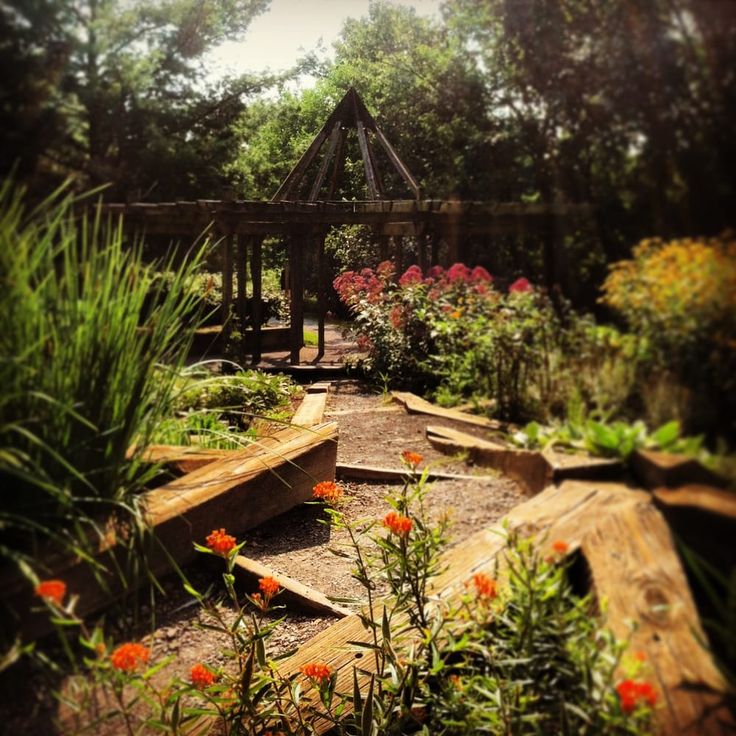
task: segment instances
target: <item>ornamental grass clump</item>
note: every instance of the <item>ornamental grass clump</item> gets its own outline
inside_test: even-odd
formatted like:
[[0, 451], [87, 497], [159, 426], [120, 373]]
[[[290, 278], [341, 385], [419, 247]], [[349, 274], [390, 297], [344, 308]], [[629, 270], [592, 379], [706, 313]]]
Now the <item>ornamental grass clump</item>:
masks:
[[202, 251], [190, 254], [185, 264], [174, 270], [165, 295], [155, 293], [162, 286], [152, 267], [143, 264], [140, 245], [126, 241], [120, 223], [105, 220], [93, 207], [82, 214], [80, 203], [60, 190], [32, 212], [24, 207], [22, 191], [6, 180], [0, 187], [0, 307], [4, 321], [0, 339], [0, 483], [5, 490], [0, 520], [5, 530], [2, 553], [19, 562], [46, 537], [77, 553], [96, 548], [106, 520], [112, 517], [140, 526], [135, 497], [159, 472], [141, 457], [159, 422], [171, 412], [175, 378], [188, 352], [199, 313], [199, 299], [186, 288], [202, 260]]

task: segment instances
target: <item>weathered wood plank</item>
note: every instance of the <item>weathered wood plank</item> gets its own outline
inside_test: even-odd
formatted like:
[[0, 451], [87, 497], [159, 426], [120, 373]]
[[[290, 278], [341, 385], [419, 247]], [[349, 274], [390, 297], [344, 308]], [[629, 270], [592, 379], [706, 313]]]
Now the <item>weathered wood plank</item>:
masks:
[[276, 604], [282, 603], [307, 611], [330, 615], [340, 618], [352, 615], [351, 611], [331, 601], [322, 593], [257, 561], [239, 554], [235, 559], [234, 573], [244, 583], [249, 586], [248, 592], [256, 592], [259, 578], [270, 577], [276, 580], [283, 589], [276, 600]]
[[736, 493], [718, 488], [702, 485], [690, 484], [673, 489], [667, 488], [657, 488], [652, 492], [656, 503], [667, 507], [678, 508], [690, 508], [697, 509], [736, 520]]
[[518, 482], [531, 493], [537, 493], [551, 483], [558, 483], [567, 479], [604, 479], [618, 477], [623, 471], [623, 465], [619, 460], [590, 457], [586, 455], [560, 453], [549, 450], [542, 451], [521, 449], [476, 437], [447, 427], [428, 426], [426, 430], [427, 439], [435, 448], [452, 453], [467, 452], [471, 461], [478, 465], [491, 467], [504, 473]]
[[[307, 430], [295, 427], [287, 427], [235, 454], [213, 462], [144, 495], [140, 501], [144, 517], [153, 532], [146, 540], [146, 569], [156, 576], [169, 572], [174, 564], [184, 565], [196, 556], [192, 542], [202, 542], [213, 528], [225, 527], [234, 534], [245, 531], [311, 498], [313, 485], [318, 481], [334, 479], [337, 445], [337, 423], [331, 422]], [[101, 609], [131, 586], [131, 581], [125, 570], [125, 554], [113, 528], [99, 546], [97, 559], [104, 566], [97, 579], [91, 565], [72, 556], [46, 560], [53, 577], [65, 579], [70, 593], [79, 596], [77, 614], [84, 616]], [[31, 588], [27, 581], [16, 578], [2, 590], [12, 619], [14, 610], [17, 619], [3, 623], [31, 639], [51, 631], [47, 614], [29, 614], [34, 604]]]
[[[407, 478], [407, 470], [400, 468], [389, 468], [356, 464], [337, 463], [336, 468], [336, 478], [341, 479], [379, 481], [401, 482]], [[471, 480], [475, 481], [496, 477], [479, 475], [457, 474], [429, 470], [426, 477], [430, 480]]]
[[327, 392], [320, 392], [318, 393], [307, 393], [304, 397], [299, 407], [292, 418], [291, 423], [297, 426], [310, 427], [320, 423], [323, 421], [327, 397]]
[[[631, 637], [632, 647], [645, 650], [655, 684], [664, 696], [663, 707], [655, 713], [663, 733], [702, 736], [723, 734], [721, 718], [730, 720], [725, 710], [717, 709], [717, 697], [686, 689], [687, 684], [703, 684], [718, 690], [724, 684], [712, 660], [696, 637], [704, 639], [697, 612], [667, 524], [653, 505], [643, 501], [620, 509], [617, 514], [604, 514], [586, 532], [582, 540], [582, 551], [590, 567], [595, 591], [599, 599], [606, 601], [608, 626], [620, 638]], [[638, 622], [637, 628], [632, 634], [629, 621]], [[709, 708], [714, 708], [716, 712], [706, 715]]]
[[417, 413], [430, 415], [462, 422], [490, 429], [499, 429], [504, 426], [501, 422], [470, 414], [454, 409], [437, 406], [412, 393], [408, 392], [392, 391], [391, 395], [394, 400], [404, 405], [406, 409], [409, 413]]
[[639, 483], [650, 489], [665, 487], [673, 488], [682, 485], [697, 484], [723, 487], [727, 487], [727, 481], [701, 464], [697, 459], [682, 455], [643, 449], [633, 452], [630, 458], [630, 465]]

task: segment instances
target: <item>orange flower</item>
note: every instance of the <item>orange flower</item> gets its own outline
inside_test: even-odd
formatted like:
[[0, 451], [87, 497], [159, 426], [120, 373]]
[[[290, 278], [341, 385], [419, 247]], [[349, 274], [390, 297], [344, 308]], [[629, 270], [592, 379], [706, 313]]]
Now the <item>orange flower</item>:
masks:
[[191, 668], [190, 677], [193, 685], [199, 689], [204, 689], [214, 684], [217, 680], [217, 676], [201, 663], [197, 663]]
[[644, 663], [647, 659], [647, 656], [645, 651], [641, 650], [636, 650], [638, 651], [633, 652], [633, 657], [636, 661]]
[[116, 648], [111, 655], [111, 663], [114, 668], [124, 672], [133, 672], [141, 665], [147, 663], [150, 657], [150, 650], [146, 647], [137, 643], [124, 643]]
[[324, 501], [329, 504], [332, 504], [339, 500], [343, 494], [343, 489], [337, 483], [330, 481], [324, 481], [315, 485], [313, 489], [313, 498]]
[[280, 585], [273, 577], [268, 576], [263, 578], [259, 579], [259, 587], [262, 593], [268, 598], [272, 597], [280, 591]]
[[552, 543], [552, 548], [556, 554], [562, 555], [566, 554], [569, 548], [568, 543], [562, 540], [558, 540]]
[[411, 530], [413, 523], [411, 519], [396, 512], [391, 511], [385, 516], [382, 524], [389, 529], [393, 533], [399, 536], [407, 536]]
[[329, 679], [332, 673], [331, 669], [327, 664], [321, 663], [310, 663], [301, 667], [300, 670], [305, 676], [321, 684]]
[[232, 536], [225, 533], [225, 528], [212, 531], [210, 535], [206, 538], [206, 546], [215, 553], [224, 557], [228, 557], [231, 552], [237, 545], [236, 539]]
[[635, 710], [640, 702], [644, 702], [651, 707], [655, 707], [657, 700], [657, 693], [653, 686], [648, 681], [637, 681], [628, 679], [621, 682], [616, 686], [616, 690], [619, 696], [621, 707], [625, 713], [630, 713]]
[[35, 589], [35, 594], [40, 597], [55, 604], [60, 606], [66, 593], [67, 589], [66, 583], [61, 580], [47, 580], [39, 583]]
[[409, 466], [415, 469], [419, 466], [423, 460], [423, 456], [422, 455], [408, 450], [404, 450], [401, 456], [403, 461]]
[[480, 598], [493, 599], [497, 597], [497, 581], [494, 579], [483, 573], [478, 573], [473, 575], [472, 582], [475, 588], [477, 596]]

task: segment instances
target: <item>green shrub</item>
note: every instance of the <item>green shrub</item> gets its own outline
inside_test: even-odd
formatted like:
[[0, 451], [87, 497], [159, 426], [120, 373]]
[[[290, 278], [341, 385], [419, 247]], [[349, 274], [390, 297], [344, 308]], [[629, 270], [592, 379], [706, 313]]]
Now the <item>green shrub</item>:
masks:
[[690, 418], [697, 430], [718, 428], [736, 436], [736, 291], [736, 242], [732, 237], [724, 236], [720, 238], [674, 240], [667, 242], [657, 239], [643, 241], [634, 248], [632, 259], [614, 264], [603, 286], [603, 302], [622, 315], [632, 331], [646, 340], [649, 346], [652, 374], [670, 373], [690, 392]]

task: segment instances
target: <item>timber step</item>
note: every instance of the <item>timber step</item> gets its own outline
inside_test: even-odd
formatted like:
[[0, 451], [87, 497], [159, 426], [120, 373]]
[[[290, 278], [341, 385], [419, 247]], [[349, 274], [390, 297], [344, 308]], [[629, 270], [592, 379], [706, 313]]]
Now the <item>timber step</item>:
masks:
[[[192, 542], [202, 543], [212, 529], [223, 527], [235, 534], [248, 530], [310, 499], [315, 482], [335, 479], [338, 429], [336, 422], [327, 422], [307, 429], [288, 426], [242, 450], [234, 451], [160, 487], [143, 494], [141, 502], [145, 517], [153, 533], [144, 537], [147, 571], [157, 577], [188, 563], [197, 555]], [[101, 563], [98, 570], [88, 562], [75, 557], [47, 557], [46, 562], [51, 576], [64, 579], [71, 594], [79, 597], [76, 611], [81, 617], [98, 611], [124, 592], [130, 592], [131, 581], [125, 571], [125, 539], [118, 539], [112, 527], [97, 551], [96, 562]], [[50, 631], [51, 625], [46, 611], [28, 614], [36, 607], [32, 587], [28, 581], [18, 577], [14, 569], [6, 574], [1, 582], [5, 603], [3, 628], [24, 633], [24, 638], [36, 638]]]

